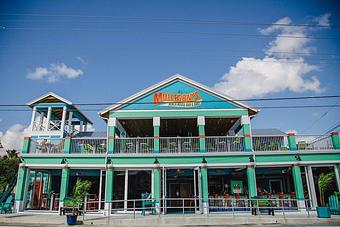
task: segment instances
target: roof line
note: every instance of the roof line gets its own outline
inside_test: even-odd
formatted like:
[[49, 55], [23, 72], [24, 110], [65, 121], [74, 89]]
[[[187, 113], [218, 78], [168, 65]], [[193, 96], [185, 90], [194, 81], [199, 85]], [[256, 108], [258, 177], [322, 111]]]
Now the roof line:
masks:
[[190, 79], [179, 74], [176, 74], [162, 81], [143, 90], [120, 101], [119, 102], [118, 104], [114, 104], [97, 113], [101, 116], [108, 112], [117, 108], [140, 97], [145, 94], [149, 93], [158, 88], [178, 79], [195, 86], [213, 94], [219, 97], [228, 101], [230, 101], [238, 105], [239, 106], [249, 109], [255, 112], [255, 113], [259, 111], [258, 110], [234, 100], [230, 97], [216, 91], [204, 85]]

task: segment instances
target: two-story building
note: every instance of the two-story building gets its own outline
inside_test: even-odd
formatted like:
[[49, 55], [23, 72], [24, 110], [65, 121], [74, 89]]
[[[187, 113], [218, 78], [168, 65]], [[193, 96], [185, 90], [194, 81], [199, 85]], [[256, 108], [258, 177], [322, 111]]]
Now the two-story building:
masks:
[[93, 123], [71, 102], [53, 93], [49, 93], [30, 102], [28, 106], [32, 108], [31, 128], [30, 135], [24, 139], [16, 190], [16, 207], [17, 211], [34, 210], [58, 211], [66, 197], [71, 195], [72, 189], [77, 178], [88, 179], [93, 183], [86, 201], [88, 211], [103, 213], [112, 212], [130, 212], [132, 207], [141, 207], [141, 193], [149, 193], [155, 202], [157, 212], [168, 213], [181, 211], [203, 213], [219, 211], [247, 211], [251, 205], [248, 198], [267, 198], [278, 201], [273, 205], [280, 209], [299, 211], [307, 207], [315, 208], [320, 202], [317, 181], [319, 174], [323, 172], [334, 172], [335, 176], [333, 190], [339, 190], [340, 154], [340, 145], [338, 133], [327, 135], [296, 135], [292, 133], [287, 134], [275, 129], [252, 129], [251, 120], [258, 113], [257, 109], [236, 101], [205, 86], [182, 76], [175, 75], [109, 107], [99, 113], [100, 117], [107, 123], [107, 132], [88, 132], [89, 125]]

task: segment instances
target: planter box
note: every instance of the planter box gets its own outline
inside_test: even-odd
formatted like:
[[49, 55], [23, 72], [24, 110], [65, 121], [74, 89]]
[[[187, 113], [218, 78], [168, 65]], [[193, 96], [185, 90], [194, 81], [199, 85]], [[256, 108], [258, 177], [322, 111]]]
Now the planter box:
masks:
[[328, 207], [317, 207], [316, 209], [317, 213], [317, 217], [320, 218], [330, 218], [331, 216], [330, 208]]
[[77, 223], [77, 215], [67, 215], [67, 224], [70, 225], [76, 225]]

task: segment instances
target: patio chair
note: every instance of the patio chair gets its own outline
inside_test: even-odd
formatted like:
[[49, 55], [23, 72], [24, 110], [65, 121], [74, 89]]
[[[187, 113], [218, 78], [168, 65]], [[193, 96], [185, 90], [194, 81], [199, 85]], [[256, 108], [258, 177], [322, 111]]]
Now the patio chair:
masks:
[[335, 195], [331, 195], [328, 199], [328, 205], [330, 209], [331, 213], [332, 214], [336, 214], [334, 215], [340, 214], [340, 204], [337, 197]]
[[141, 194], [142, 202], [142, 213], [141, 213], [144, 217], [145, 215], [146, 208], [147, 209], [151, 209], [152, 214], [156, 214], [155, 206], [156, 202], [155, 200], [151, 198], [151, 194], [149, 193], [143, 193]]
[[12, 196], [11, 194], [2, 205], [1, 203], [1, 214], [6, 213], [12, 213], [12, 205], [14, 198], [13, 194]]

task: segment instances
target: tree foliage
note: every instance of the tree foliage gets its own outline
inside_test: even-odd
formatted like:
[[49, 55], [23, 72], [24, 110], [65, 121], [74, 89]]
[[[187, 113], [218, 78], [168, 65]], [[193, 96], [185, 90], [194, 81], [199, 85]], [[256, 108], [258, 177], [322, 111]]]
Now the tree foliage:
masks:
[[9, 184], [14, 180], [16, 176], [18, 171], [19, 161], [16, 150], [6, 150], [6, 155], [0, 158], [0, 192], [4, 192]]
[[325, 205], [325, 201], [324, 197], [325, 193], [329, 190], [334, 180], [335, 175], [333, 174], [335, 173], [321, 173], [318, 178], [318, 188], [319, 188], [321, 204], [324, 206]]

